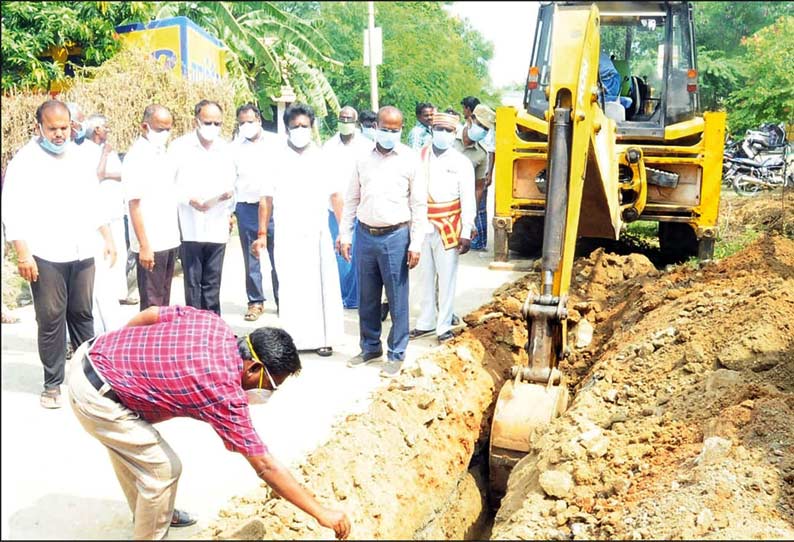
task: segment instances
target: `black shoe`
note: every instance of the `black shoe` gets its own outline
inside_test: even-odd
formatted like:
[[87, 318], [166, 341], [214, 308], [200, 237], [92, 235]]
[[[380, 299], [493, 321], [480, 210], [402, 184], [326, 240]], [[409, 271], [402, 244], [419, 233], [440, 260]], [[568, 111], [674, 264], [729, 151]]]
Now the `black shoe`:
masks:
[[381, 320], [382, 322], [386, 320], [389, 315], [389, 302], [385, 302], [381, 304]]
[[316, 350], [316, 353], [320, 356], [324, 357], [328, 357], [332, 355], [333, 353], [332, 347], [321, 347]]
[[422, 330], [418, 329], [414, 329], [409, 331], [409, 340], [411, 340], [430, 334], [434, 332], [434, 330]]
[[451, 325], [454, 326], [458, 326], [460, 323], [460, 319], [457, 314], [453, 314], [451, 321]]
[[454, 337], [453, 333], [450, 331], [448, 331], [438, 336], [438, 341], [439, 343], [443, 343], [448, 341]]
[[348, 360], [347, 365], [352, 368], [363, 366], [373, 362], [379, 361], [383, 355], [383, 351], [377, 352], [369, 352], [371, 353], [360, 352], [359, 354]]

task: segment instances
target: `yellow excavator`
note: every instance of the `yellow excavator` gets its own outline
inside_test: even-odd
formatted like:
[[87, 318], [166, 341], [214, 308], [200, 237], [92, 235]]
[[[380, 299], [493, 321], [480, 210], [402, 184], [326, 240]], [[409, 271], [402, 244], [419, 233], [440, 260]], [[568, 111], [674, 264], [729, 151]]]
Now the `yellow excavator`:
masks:
[[571, 1], [540, 4], [522, 111], [500, 106], [496, 118], [494, 247], [494, 266], [505, 265], [511, 248], [520, 252], [541, 250], [541, 282], [537, 292], [530, 292], [521, 311], [528, 325], [527, 365], [515, 365], [499, 394], [492, 423], [490, 446], [490, 485], [495, 501], [504, 494], [509, 473], [517, 461], [529, 452], [538, 431], [568, 408], [568, 390], [558, 367], [570, 351], [567, 342], [567, 301], [577, 237], [618, 239], [624, 224], [639, 220], [658, 222], [660, 250], [680, 260], [697, 255], [702, 261], [712, 258], [720, 194], [725, 122], [724, 112], [700, 113], [692, 7], [690, 2], [587, 2]]

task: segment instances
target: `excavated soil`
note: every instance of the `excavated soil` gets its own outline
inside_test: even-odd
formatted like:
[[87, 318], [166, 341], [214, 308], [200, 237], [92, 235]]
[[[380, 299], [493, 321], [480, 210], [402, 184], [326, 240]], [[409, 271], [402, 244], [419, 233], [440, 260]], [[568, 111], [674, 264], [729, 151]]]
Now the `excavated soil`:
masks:
[[[784, 207], [778, 199], [729, 199], [732, 227], [772, 231], [733, 256], [699, 269], [684, 265], [657, 270], [644, 254], [615, 255], [600, 248], [576, 262], [571, 286], [569, 342], [574, 351], [561, 365], [573, 398], [571, 408], [535, 441], [533, 450], [516, 467], [496, 518], [486, 505], [487, 440], [495, 397], [511, 364], [525, 362], [526, 325], [519, 312], [527, 293], [539, 280], [534, 272], [496, 291], [492, 302], [463, 318], [469, 327], [450, 343], [431, 352], [375, 394], [369, 410], [340, 422], [334, 436], [310, 455], [295, 474], [324, 504], [344, 507], [352, 519], [352, 539], [493, 539], [691, 538], [794, 538], [794, 247]], [[199, 538], [319, 539], [333, 534], [263, 486], [256, 493], [235, 498]]]
[[619, 257], [596, 251], [578, 270], [580, 320], [594, 327], [592, 343], [574, 353], [563, 368], [571, 378], [576, 398], [566, 414], [551, 424], [544, 436], [535, 442], [533, 451], [515, 467], [492, 533], [494, 539], [684, 538], [759, 539], [794, 538], [794, 247], [794, 242], [785, 238], [764, 236], [736, 255], [697, 271], [683, 266], [666, 273], [654, 270], [642, 256]]

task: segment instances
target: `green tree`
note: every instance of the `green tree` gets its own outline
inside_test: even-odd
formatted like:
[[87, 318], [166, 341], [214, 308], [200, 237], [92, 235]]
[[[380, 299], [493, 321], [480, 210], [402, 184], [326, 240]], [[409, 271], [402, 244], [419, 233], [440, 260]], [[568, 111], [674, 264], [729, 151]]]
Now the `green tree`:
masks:
[[161, 4], [156, 18], [184, 15], [220, 38], [229, 49], [227, 67], [232, 77], [243, 82], [256, 98], [265, 117], [270, 118], [271, 96], [279, 95], [283, 85], [291, 86], [299, 100], [312, 105], [320, 116], [327, 114], [327, 103], [334, 112], [339, 110], [338, 100], [325, 74], [325, 70], [337, 69], [341, 64], [332, 58], [332, 48], [317, 28], [318, 24], [307, 23], [303, 18], [279, 7], [273, 2], [224, 2], [203, 1], [199, 2], [168, 2]]
[[741, 41], [745, 51], [744, 57], [745, 79], [752, 82], [733, 92], [728, 100], [730, 129], [735, 133], [740, 133], [749, 128], [755, 127], [765, 122], [792, 122], [794, 118], [794, 52], [794, 16], [788, 15], [779, 18], [775, 23], [760, 30], [750, 37]]
[[2, 1], [2, 92], [34, 88], [49, 90], [52, 83], [64, 79], [66, 70], [71, 71], [75, 66], [70, 63], [60, 64], [51, 57], [43, 57], [48, 52], [63, 52], [67, 50], [80, 51], [81, 60], [79, 64], [86, 66], [98, 66], [114, 55], [121, 48], [114, 29], [118, 25], [148, 19], [155, 8], [151, 2], [73, 2], [69, 1], [17, 2]]
[[742, 74], [747, 71], [744, 66], [742, 40], [774, 22], [781, 15], [794, 13], [794, 2], [741, 2], [720, 1], [716, 2], [694, 2], [694, 18], [698, 48], [698, 61], [701, 101], [704, 110], [724, 109], [726, 100], [732, 91], [747, 84]]
[[699, 1], [694, 3], [694, 19], [696, 30], [697, 43], [702, 49], [710, 51], [722, 51], [726, 57], [732, 57], [741, 56], [744, 51], [741, 45], [742, 39], [753, 34], [762, 28], [769, 25], [782, 15], [794, 13], [794, 2], [787, 1], [747, 2], [720, 1], [714, 2], [705, 2]]
[[[475, 95], [485, 102], [494, 104], [493, 96], [487, 92], [489, 85], [487, 62], [493, 56], [493, 46], [467, 23], [452, 16], [438, 2], [375, 2], [375, 24], [383, 29], [383, 64], [378, 67], [379, 105], [393, 105], [401, 109], [405, 116], [405, 134], [414, 123], [414, 110], [417, 102], [431, 102], [442, 110], [450, 106], [460, 111], [460, 100], [467, 95]], [[335, 57], [344, 63], [344, 70], [329, 74], [329, 81], [336, 90], [341, 103], [351, 105], [359, 109], [370, 109], [369, 67], [363, 65], [363, 32], [368, 23], [367, 3], [362, 2], [329, 2], [320, 4], [318, 16], [322, 17], [323, 25], [321, 30], [334, 49]], [[326, 120], [325, 131], [332, 131], [337, 123], [334, 117]]]

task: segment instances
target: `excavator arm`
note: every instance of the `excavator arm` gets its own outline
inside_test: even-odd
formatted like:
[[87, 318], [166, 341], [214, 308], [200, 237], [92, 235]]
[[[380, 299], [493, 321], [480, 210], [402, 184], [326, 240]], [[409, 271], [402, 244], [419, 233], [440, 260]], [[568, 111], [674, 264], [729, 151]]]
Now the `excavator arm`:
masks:
[[509, 472], [518, 459], [530, 451], [534, 433], [567, 408], [568, 392], [558, 367], [561, 359], [567, 355], [567, 300], [583, 200], [587, 202], [588, 210], [602, 215], [596, 219], [610, 226], [616, 239], [620, 228], [620, 210], [617, 182], [617, 163], [610, 158], [614, 155], [614, 122], [604, 116], [599, 106], [598, 69], [599, 47], [598, 10], [591, 6], [555, 7], [552, 42], [553, 66], [548, 97], [547, 181], [542, 251], [540, 292], [530, 292], [521, 310], [528, 326], [527, 367], [513, 366], [510, 379], [499, 393], [492, 426], [490, 458], [492, 496], [501, 498]]

